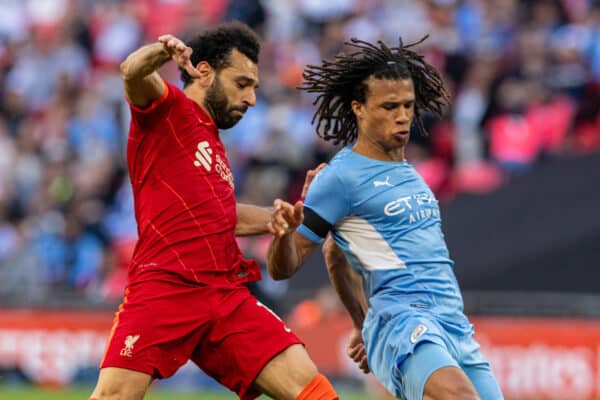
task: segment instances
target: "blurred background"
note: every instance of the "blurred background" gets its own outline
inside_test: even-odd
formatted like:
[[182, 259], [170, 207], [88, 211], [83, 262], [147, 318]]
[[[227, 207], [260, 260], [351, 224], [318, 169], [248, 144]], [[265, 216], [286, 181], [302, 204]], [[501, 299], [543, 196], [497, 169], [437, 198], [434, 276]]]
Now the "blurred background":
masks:
[[[119, 75], [119, 64], [131, 51], [167, 32], [185, 37], [227, 20], [241, 20], [255, 29], [262, 39], [258, 103], [235, 128], [222, 133], [235, 177], [238, 201], [270, 206], [277, 196], [293, 201], [299, 197], [306, 170], [329, 159], [338, 149], [318, 139], [311, 124], [313, 98], [296, 90], [304, 66], [336, 55], [350, 37], [396, 44], [400, 34], [406, 43], [430, 36], [419, 48], [443, 74], [454, 101], [440, 121], [426, 116], [427, 138], [414, 134], [406, 154], [440, 199], [446, 237], [465, 299], [466, 310], [475, 322], [477, 335], [508, 399], [600, 399], [600, 1], [590, 0], [96, 0], [0, 0], [0, 398], [43, 398], [45, 391], [23, 391], [32, 387], [53, 388], [57, 398], [68, 398], [61, 388], [79, 386], [84, 399], [94, 382], [114, 312], [123, 295], [127, 266], [137, 236], [125, 157], [129, 116]], [[364, 377], [343, 354], [351, 324], [329, 285], [323, 263], [318, 253], [295, 279], [282, 283], [266, 278], [251, 289], [295, 329], [322, 371], [331, 376], [338, 387], [361, 398], [374, 398], [384, 393], [371, 377]], [[189, 365], [171, 379], [157, 384], [163, 392], [183, 389], [200, 395], [219, 386]], [[246, 255], [264, 263], [269, 236], [239, 240]], [[169, 63], [160, 72], [168, 81], [179, 83], [178, 70]]]

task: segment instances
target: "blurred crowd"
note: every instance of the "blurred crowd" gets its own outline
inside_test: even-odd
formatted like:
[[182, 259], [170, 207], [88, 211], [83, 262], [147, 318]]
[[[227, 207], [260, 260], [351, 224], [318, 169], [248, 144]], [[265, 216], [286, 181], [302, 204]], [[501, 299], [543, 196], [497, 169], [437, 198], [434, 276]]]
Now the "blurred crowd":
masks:
[[[425, 118], [429, 136], [413, 135], [407, 156], [443, 201], [462, 192], [481, 193], [493, 190], [515, 174], [522, 174], [549, 157], [595, 151], [600, 148], [600, 2], [593, 0], [122, 0], [3, 0], [0, 9], [0, 304], [43, 305], [62, 297], [100, 304], [121, 299], [127, 265], [137, 234], [125, 159], [129, 111], [123, 97], [118, 65], [131, 51], [167, 32], [184, 37], [227, 20], [242, 20], [254, 28], [262, 39], [258, 103], [235, 128], [223, 133], [236, 181], [238, 200], [266, 206], [276, 197], [297, 199], [307, 169], [329, 159], [337, 149], [317, 138], [311, 123], [313, 98], [294, 89], [301, 83], [303, 65], [317, 63], [343, 50], [343, 42], [351, 37], [397, 45], [400, 34], [405, 44], [430, 36], [419, 48], [443, 74], [454, 101], [442, 119]], [[264, 260], [267, 238], [240, 241], [248, 254]], [[285, 295], [285, 285], [267, 281], [260, 290], [274, 297]], [[179, 82], [178, 70], [167, 64], [160, 73], [171, 82]]]

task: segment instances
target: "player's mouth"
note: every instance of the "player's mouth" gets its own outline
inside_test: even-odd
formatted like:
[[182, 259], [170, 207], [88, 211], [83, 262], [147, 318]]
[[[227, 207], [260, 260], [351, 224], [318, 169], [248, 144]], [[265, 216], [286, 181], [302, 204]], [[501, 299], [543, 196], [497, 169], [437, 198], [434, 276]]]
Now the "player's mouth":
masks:
[[242, 118], [246, 111], [247, 111], [247, 107], [241, 108], [243, 107], [237, 108], [237, 107], [231, 109], [231, 113], [236, 116]]
[[407, 130], [402, 131], [395, 132], [391, 135], [396, 139], [401, 140], [407, 140], [409, 136], [409, 131]]

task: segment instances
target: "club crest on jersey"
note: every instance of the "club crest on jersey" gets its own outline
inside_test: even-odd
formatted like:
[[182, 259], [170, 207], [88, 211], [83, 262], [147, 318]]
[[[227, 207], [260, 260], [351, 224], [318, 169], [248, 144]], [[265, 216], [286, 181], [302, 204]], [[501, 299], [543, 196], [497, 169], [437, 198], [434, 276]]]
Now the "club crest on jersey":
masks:
[[209, 141], [203, 141], [197, 144], [197, 150], [195, 153], [195, 157], [194, 166], [198, 167], [203, 166], [206, 170], [210, 172], [212, 168], [212, 160], [213, 162], [212, 155], [213, 151], [210, 147]]
[[426, 333], [428, 329], [427, 326], [423, 325], [424, 324], [419, 324], [413, 331], [410, 337], [410, 340], [412, 344], [416, 343], [418, 339]]
[[120, 354], [122, 356], [131, 358], [134, 347], [134, 344], [139, 340], [140, 336], [139, 334], [137, 335], [128, 335], [125, 340], [124, 343], [125, 346], [121, 349]]

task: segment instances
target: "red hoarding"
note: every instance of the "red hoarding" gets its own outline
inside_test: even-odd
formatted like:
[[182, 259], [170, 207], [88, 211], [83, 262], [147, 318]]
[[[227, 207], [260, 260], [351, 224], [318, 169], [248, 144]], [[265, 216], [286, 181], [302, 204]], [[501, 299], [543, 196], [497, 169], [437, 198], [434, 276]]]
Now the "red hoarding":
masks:
[[[472, 319], [476, 329], [476, 338], [482, 345], [482, 351], [492, 364], [493, 369], [507, 398], [587, 399], [600, 398], [600, 321], [568, 319], [534, 319], [478, 317]], [[113, 313], [82, 312], [0, 311], [0, 368], [18, 368], [34, 382], [68, 384], [80, 368], [97, 367], [103, 353], [106, 339], [112, 323]], [[351, 329], [350, 321], [345, 316], [318, 322], [310, 326], [295, 328], [296, 333], [306, 342], [309, 353], [321, 370], [328, 375], [363, 377], [345, 354], [345, 344]]]

